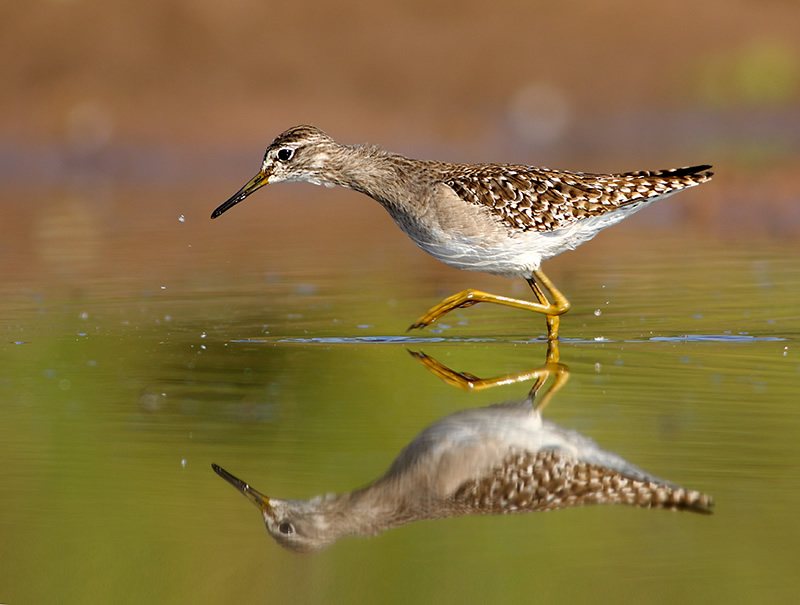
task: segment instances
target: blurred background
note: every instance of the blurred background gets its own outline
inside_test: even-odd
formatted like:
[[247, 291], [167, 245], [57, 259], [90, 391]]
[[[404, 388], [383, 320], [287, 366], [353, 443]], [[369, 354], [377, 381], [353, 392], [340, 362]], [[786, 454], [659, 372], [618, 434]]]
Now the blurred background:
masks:
[[[296, 123], [315, 122], [345, 140], [385, 141], [390, 146], [459, 150], [466, 157], [528, 154], [533, 162], [576, 153], [602, 166], [604, 153], [657, 159], [720, 151], [734, 157], [748, 151], [774, 152], [797, 141], [798, 70], [797, 5], [786, 1], [639, 2], [616, 0], [599, 5], [579, 1], [556, 3], [500, 1], [489, 10], [484, 3], [261, 2], [238, 0], [222, 4], [200, 0], [142, 1], [44, 0], [36, 2], [7, 2], [2, 10], [3, 140], [12, 159], [36, 153], [38, 145], [86, 153], [145, 147], [180, 151], [241, 153], [246, 146], [263, 146], [275, 134]], [[36, 173], [46, 176], [59, 168], [39, 165]]]
[[[701, 2], [521, 2], [500, 0], [489, 9], [483, 2], [266, 2], [235, 0], [224, 4], [200, 0], [141, 1], [47, 0], [4, 3], [0, 25], [0, 108], [0, 176], [4, 185], [26, 192], [46, 186], [84, 185], [105, 179], [121, 186], [178, 185], [184, 188], [240, 179], [257, 167], [260, 153], [273, 137], [294, 123], [315, 123], [344, 143], [367, 141], [413, 155], [457, 161], [510, 161], [589, 171], [609, 171], [703, 162], [714, 163], [725, 176], [722, 184], [737, 182], [724, 206], [747, 206], [760, 185], [773, 182], [775, 194], [758, 216], [771, 225], [769, 214], [790, 213], [777, 202], [789, 198], [800, 136], [800, 41], [796, 33], [800, 10], [794, 1], [705, 0]], [[228, 190], [207, 189], [210, 207]], [[774, 220], [774, 228], [787, 228], [784, 220]], [[730, 213], [715, 207], [717, 220]]]
[[[713, 163], [718, 175], [698, 205], [690, 192], [642, 221], [676, 220], [709, 236], [731, 238], [743, 233], [769, 238], [795, 238], [800, 225], [795, 179], [800, 153], [800, 7], [789, 1], [582, 2], [477, 2], [286, 2], [175, 0], [166, 1], [12, 0], [0, 8], [0, 197], [5, 216], [0, 226], [3, 282], [37, 273], [56, 279], [61, 275], [114, 278], [121, 263], [147, 273], [175, 239], [174, 231], [153, 237], [154, 226], [184, 214], [206, 238], [207, 214], [252, 176], [269, 141], [296, 123], [314, 123], [343, 143], [372, 142], [413, 157], [456, 161], [526, 163], [564, 169], [605, 172]], [[316, 241], [334, 225], [345, 236], [353, 222], [403, 238], [374, 204], [342, 195], [325, 201], [343, 199], [345, 211], [329, 214], [307, 210], [325, 220], [307, 222], [293, 236]], [[271, 235], [265, 216], [278, 219], [285, 204], [249, 203], [251, 222], [226, 216], [214, 233], [222, 239], [237, 231], [243, 243], [258, 235], [247, 227], [261, 220], [261, 233]], [[306, 189], [270, 193], [284, 201], [312, 197]]]
[[[234, 601], [262, 594], [292, 602], [298, 589], [307, 600], [395, 602], [505, 597], [529, 603], [534, 569], [538, 594], [575, 602], [638, 595], [638, 601], [773, 600], [797, 594], [792, 563], [798, 538], [797, 401], [800, 277], [800, 4], [795, 0], [420, 1], [7, 0], [0, 5], [0, 311], [6, 336], [0, 344], [1, 557], [0, 602]], [[447, 413], [524, 394], [525, 389], [482, 400], [452, 394], [410, 361], [403, 345], [333, 346], [313, 338], [399, 335], [428, 306], [466, 286], [526, 297], [525, 282], [455, 271], [417, 251], [377, 204], [353, 192], [293, 184], [269, 187], [213, 222], [208, 215], [257, 172], [265, 147], [280, 132], [298, 123], [316, 124], [342, 143], [371, 142], [412, 157], [463, 162], [511, 162], [595, 173], [714, 164], [715, 180], [640, 212], [579, 249], [551, 260], [544, 268], [574, 303], [562, 326], [564, 360], [574, 372], [553, 417], [654, 473], [712, 494], [721, 504], [715, 517], [643, 516], [603, 511], [492, 523], [496, 518], [416, 527], [373, 541], [345, 541], [320, 558], [292, 558], [269, 541], [254, 510], [209, 470], [213, 461], [281, 498], [354, 488], [379, 475], [418, 430]], [[542, 344], [516, 347], [542, 331], [544, 322], [483, 305], [452, 318], [453, 338], [482, 336], [491, 344], [447, 343], [437, 353], [460, 356], [463, 370], [482, 376], [522, 371], [543, 358]]]

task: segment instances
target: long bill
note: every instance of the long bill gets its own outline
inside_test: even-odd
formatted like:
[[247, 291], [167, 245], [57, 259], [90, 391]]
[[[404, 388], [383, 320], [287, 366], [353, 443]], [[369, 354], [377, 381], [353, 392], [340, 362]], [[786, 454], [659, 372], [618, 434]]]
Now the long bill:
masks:
[[260, 172], [247, 183], [235, 194], [225, 202], [215, 209], [211, 216], [212, 219], [216, 218], [257, 190], [268, 184], [268, 176], [264, 172]]
[[213, 470], [221, 477], [230, 483], [259, 508], [263, 512], [270, 512], [272, 509], [268, 497], [251, 487], [243, 481], [217, 465], [212, 463]]

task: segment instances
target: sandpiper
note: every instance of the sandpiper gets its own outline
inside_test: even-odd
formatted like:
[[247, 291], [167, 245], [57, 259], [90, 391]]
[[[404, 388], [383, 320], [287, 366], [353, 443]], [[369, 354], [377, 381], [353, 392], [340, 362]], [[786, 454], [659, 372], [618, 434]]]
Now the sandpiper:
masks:
[[539, 268], [543, 261], [575, 247], [643, 207], [679, 191], [708, 181], [712, 175], [709, 164], [658, 171], [641, 171], [616, 174], [593, 174], [509, 164], [459, 164], [411, 159], [371, 145], [341, 145], [315, 126], [299, 125], [280, 134], [267, 148], [259, 173], [211, 214], [214, 219], [264, 185], [285, 181], [304, 181], [319, 185], [345, 187], [364, 193], [379, 202], [414, 243], [437, 259], [456, 268], [526, 279], [537, 301], [521, 300], [469, 289], [444, 299], [413, 323], [409, 329], [426, 327], [455, 308], [490, 302], [545, 314], [549, 341], [558, 338], [559, 316], [567, 311], [571, 304]]

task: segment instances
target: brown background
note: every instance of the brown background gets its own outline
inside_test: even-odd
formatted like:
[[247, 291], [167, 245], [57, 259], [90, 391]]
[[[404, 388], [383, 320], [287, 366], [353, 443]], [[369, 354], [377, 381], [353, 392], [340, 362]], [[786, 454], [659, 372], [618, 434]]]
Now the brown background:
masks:
[[[800, 4], [790, 0], [637, 2], [631, 0], [542, 2], [322, 2], [98, 0], [16, 1], [2, 3], [0, 10], [0, 252], [5, 277], [71, 270], [76, 277], [107, 274], [124, 262], [146, 274], [156, 259], [172, 258], [176, 235], [152, 229], [185, 214], [195, 247], [204, 237], [243, 252], [260, 235], [307, 237], [332, 246], [337, 230], [349, 238], [367, 234], [364, 225], [403, 238], [380, 210], [357, 197], [290, 185], [212, 223], [207, 214], [254, 174], [266, 144], [285, 128], [304, 121], [321, 126], [342, 142], [369, 141], [417, 157], [474, 162], [521, 162], [575, 170], [615, 171], [713, 163], [717, 174], [713, 182], [627, 221], [667, 222], [670, 229], [696, 229], [704, 236], [735, 239], [745, 235], [794, 240], [800, 228], [796, 179], [800, 146]], [[285, 202], [319, 195], [319, 209], [294, 210]], [[619, 226], [613, 240], [620, 246], [628, 227]]]

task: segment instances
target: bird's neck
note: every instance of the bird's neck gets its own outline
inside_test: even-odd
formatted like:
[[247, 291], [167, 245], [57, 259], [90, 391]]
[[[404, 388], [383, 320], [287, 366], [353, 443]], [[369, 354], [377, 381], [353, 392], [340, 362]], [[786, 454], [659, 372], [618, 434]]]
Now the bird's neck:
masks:
[[379, 481], [374, 484], [361, 489], [339, 495], [325, 502], [321, 509], [323, 522], [335, 535], [334, 539], [345, 535], [364, 536], [376, 535], [386, 530], [424, 517], [414, 493], [407, 493], [397, 485], [387, 485]]
[[421, 184], [431, 180], [430, 171], [423, 168], [433, 163], [422, 162], [391, 153], [374, 146], [362, 145], [341, 146], [335, 157], [330, 158], [328, 167], [333, 178], [332, 184], [343, 186], [364, 193], [379, 202], [391, 212], [399, 207], [406, 208], [420, 201], [412, 198], [411, 191], [415, 182]]

